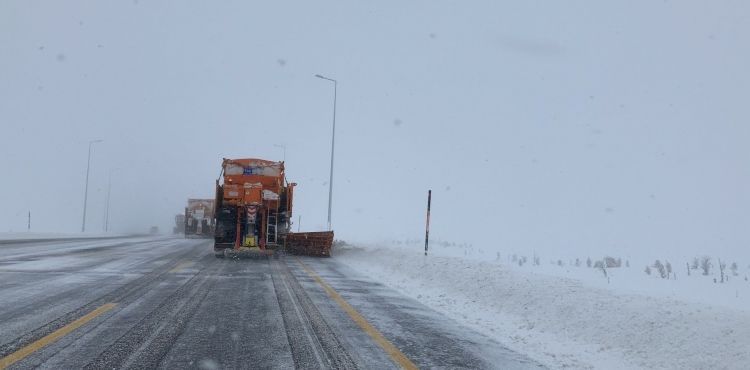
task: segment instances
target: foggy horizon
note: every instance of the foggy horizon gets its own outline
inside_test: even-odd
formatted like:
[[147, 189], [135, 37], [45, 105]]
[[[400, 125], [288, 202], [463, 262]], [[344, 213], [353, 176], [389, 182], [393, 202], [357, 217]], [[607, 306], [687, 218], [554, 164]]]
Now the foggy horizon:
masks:
[[258, 158], [281, 161], [285, 144], [287, 180], [296, 184], [293, 222], [300, 216], [303, 232], [326, 228], [333, 91], [332, 83], [313, 77], [316, 73], [338, 80], [332, 226], [338, 239], [366, 242], [423, 238], [427, 189], [433, 189], [431, 238], [500, 251], [554, 254], [568, 248], [594, 253], [706, 254], [747, 257], [750, 187], [748, 108], [743, 100], [750, 86], [747, 5], [743, 3], [662, 2], [544, 4], [481, 2], [432, 2], [356, 4], [338, 2], [281, 4], [134, 2], [107, 4], [9, 1], [0, 5], [0, 101], [3, 210], [0, 214], [0, 232], [26, 232], [27, 212], [32, 211], [32, 232], [80, 232], [88, 142], [94, 140], [89, 189], [87, 231], [102, 232], [108, 176], [112, 172], [110, 230], [115, 233], [146, 232], [151, 225], [168, 234], [189, 198], [213, 198], [222, 158]]

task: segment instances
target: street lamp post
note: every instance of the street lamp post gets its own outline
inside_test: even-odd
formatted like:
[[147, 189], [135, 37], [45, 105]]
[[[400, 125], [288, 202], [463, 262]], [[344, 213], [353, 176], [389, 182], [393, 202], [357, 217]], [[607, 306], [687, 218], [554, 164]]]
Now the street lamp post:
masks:
[[120, 169], [116, 168], [109, 171], [107, 193], [105, 210], [104, 229], [105, 232], [108, 232], [109, 218], [110, 205], [111, 185], [112, 173]]
[[333, 79], [323, 76], [319, 74], [316, 74], [315, 77], [330, 81], [334, 83], [333, 117], [332, 133], [331, 148], [331, 160], [330, 167], [329, 188], [328, 211], [328, 217], [327, 221], [328, 225], [328, 230], [331, 231], [331, 215], [332, 197], [333, 175], [334, 156], [335, 142], [335, 134], [336, 112], [337, 85], [337, 81]]
[[274, 147], [278, 147], [283, 149], [283, 160], [285, 163], [286, 149], [286, 145], [284, 144], [274, 144]]
[[88, 154], [87, 167], [86, 175], [85, 190], [83, 210], [82, 232], [85, 232], [86, 221], [87, 201], [88, 189], [89, 177], [90, 167], [90, 163], [92, 148], [93, 144], [102, 142], [104, 140], [93, 140], [89, 142]]

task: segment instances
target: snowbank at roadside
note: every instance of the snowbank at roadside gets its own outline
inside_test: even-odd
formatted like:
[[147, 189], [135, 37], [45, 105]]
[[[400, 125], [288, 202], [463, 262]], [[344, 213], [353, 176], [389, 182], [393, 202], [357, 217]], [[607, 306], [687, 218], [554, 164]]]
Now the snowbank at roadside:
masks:
[[[553, 368], [670, 368], [691, 369], [716, 368], [741, 369], [750, 364], [750, 309], [744, 297], [750, 296], [750, 283], [740, 278], [732, 280], [737, 300], [725, 300], [716, 305], [684, 298], [681, 294], [663, 294], [664, 288], [638, 288], [645, 283], [651, 285], [664, 283], [663, 279], [637, 280], [650, 278], [637, 268], [611, 271], [612, 279], [629, 283], [607, 284], [594, 269], [559, 272], [547, 268], [536, 271], [497, 261], [483, 261], [437, 252], [426, 257], [416, 248], [377, 246], [356, 247], [344, 246], [337, 249], [336, 259], [354, 268], [373, 279], [398, 290], [466, 325], [494, 338], [508, 347]], [[714, 289], [715, 284], [706, 285], [705, 280], [694, 280], [693, 296], [711, 296], [700, 291]]]

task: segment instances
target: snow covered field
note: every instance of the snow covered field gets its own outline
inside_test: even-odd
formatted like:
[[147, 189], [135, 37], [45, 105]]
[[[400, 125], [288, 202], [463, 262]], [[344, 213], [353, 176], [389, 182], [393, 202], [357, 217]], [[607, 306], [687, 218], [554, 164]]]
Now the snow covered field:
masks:
[[124, 236], [127, 234], [99, 233], [73, 233], [29, 232], [0, 232], [0, 241], [7, 240], [29, 240], [54, 239], [77, 238], [96, 238], [113, 237]]
[[662, 279], [655, 270], [648, 276], [644, 271], [646, 262], [624, 260], [621, 268], [607, 268], [607, 279], [602, 269], [586, 267], [586, 256], [573, 256], [565, 260], [539, 258], [536, 266], [532, 255], [527, 255], [527, 262], [520, 267], [518, 261], [523, 257], [486, 252], [468, 246], [432, 245], [429, 256], [425, 257], [419, 244], [384, 243], [376, 245], [342, 246], [337, 248], [336, 258], [375, 280], [392, 287], [499, 341], [506, 346], [553, 368], [660, 368], [703, 369], [710, 368], [745, 369], [750, 362], [750, 283], [745, 279], [750, 273], [748, 261], [738, 261], [737, 276], [727, 267], [728, 282], [721, 284], [717, 265], [705, 277], [697, 268], [688, 276], [686, 262], [674, 262], [672, 279]]

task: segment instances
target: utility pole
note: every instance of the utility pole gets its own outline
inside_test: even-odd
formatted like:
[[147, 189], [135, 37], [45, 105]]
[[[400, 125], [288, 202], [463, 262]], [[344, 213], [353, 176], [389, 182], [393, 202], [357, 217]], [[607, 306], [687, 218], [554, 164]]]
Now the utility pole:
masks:
[[102, 140], [93, 140], [89, 142], [88, 155], [86, 175], [85, 190], [83, 210], [82, 232], [85, 232], [87, 204], [88, 186], [89, 181], [90, 163], [92, 148], [92, 144], [102, 142]]
[[31, 221], [31, 213], [29, 209], [28, 216], [28, 220], [27, 231], [30, 231]]
[[328, 211], [327, 224], [328, 222], [328, 231], [332, 230], [331, 223], [332, 194], [333, 178], [334, 153], [335, 145], [335, 134], [336, 112], [337, 88], [337, 80], [326, 77], [316, 73], [315, 77], [330, 81], [334, 83], [333, 115], [332, 135], [331, 146], [331, 162], [330, 167], [329, 188]]
[[106, 199], [105, 208], [104, 229], [105, 232], [108, 232], [109, 218], [110, 205], [111, 185], [112, 173], [118, 169], [114, 169], [109, 171], [108, 182], [107, 192]]
[[425, 251], [424, 253], [426, 257], [428, 252], [429, 231], [430, 219], [431, 197], [431, 190], [428, 190], [427, 214], [426, 219], [426, 224], [425, 245]]
[[283, 160], [285, 163], [286, 151], [286, 145], [284, 144], [274, 144], [274, 147], [278, 147], [283, 149]]

